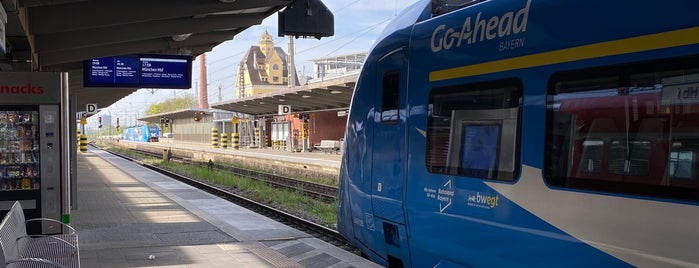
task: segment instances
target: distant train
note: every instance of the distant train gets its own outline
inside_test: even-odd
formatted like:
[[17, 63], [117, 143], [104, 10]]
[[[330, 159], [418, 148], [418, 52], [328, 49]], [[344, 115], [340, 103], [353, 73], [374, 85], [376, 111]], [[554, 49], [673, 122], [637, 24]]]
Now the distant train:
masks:
[[699, 42], [699, 1], [687, 0], [654, 1], [550, 0], [473, 1], [421, 0], [406, 9], [389, 24], [368, 55], [356, 85], [348, 119], [340, 177], [339, 232], [372, 260], [388, 267], [699, 267]]
[[124, 128], [123, 133], [123, 139], [129, 141], [152, 142], [158, 142], [160, 135], [160, 127], [156, 124], [145, 124], [143, 125]]

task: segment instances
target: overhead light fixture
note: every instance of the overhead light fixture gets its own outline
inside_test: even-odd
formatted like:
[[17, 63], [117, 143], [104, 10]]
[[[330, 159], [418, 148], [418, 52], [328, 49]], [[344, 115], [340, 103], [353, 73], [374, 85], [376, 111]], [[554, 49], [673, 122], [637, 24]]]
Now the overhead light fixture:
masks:
[[192, 55], [192, 51], [188, 49], [184, 48], [179, 48], [178, 50], [178, 54], [181, 55], [186, 55], [190, 56]]
[[282, 98], [278, 99], [280, 102], [284, 102], [286, 100], [284, 99], [280, 99]]
[[305, 98], [309, 98], [312, 96], [307, 95], [303, 95], [300, 97]]
[[218, 0], [223, 3], [228, 3], [226, 4], [231, 3], [232, 3], [236, 1], [237, 0]]
[[193, 34], [191, 33], [185, 33], [187, 34], [182, 34], [174, 35], [170, 38], [175, 41], [180, 42], [185, 40]]
[[339, 90], [338, 90], [331, 90], [330, 93], [333, 94], [339, 94], [343, 92]]

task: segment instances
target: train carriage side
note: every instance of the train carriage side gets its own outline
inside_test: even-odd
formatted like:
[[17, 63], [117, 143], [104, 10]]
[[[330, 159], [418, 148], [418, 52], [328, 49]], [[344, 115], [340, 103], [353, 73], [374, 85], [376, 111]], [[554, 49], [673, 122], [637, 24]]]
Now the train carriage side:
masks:
[[[420, 19], [410, 31], [410, 44], [404, 48], [394, 42], [380, 41], [367, 59], [351, 104], [340, 184], [341, 196], [338, 229], [374, 260], [388, 266], [438, 267], [519, 266], [600, 266], [683, 267], [699, 265], [699, 257], [693, 252], [699, 237], [699, 90], [699, 21], [691, 11], [699, 9], [699, 3], [692, 1], [573, 1], [521, 0], [517, 1], [484, 1], [446, 14]], [[403, 37], [408, 28], [402, 28], [389, 38]], [[398, 96], [397, 103], [386, 103], [387, 96]]]
[[160, 127], [156, 124], [146, 124], [142, 125], [124, 128], [123, 132], [123, 136], [124, 140], [130, 141], [151, 142], [155, 142], [159, 141], [160, 131]]

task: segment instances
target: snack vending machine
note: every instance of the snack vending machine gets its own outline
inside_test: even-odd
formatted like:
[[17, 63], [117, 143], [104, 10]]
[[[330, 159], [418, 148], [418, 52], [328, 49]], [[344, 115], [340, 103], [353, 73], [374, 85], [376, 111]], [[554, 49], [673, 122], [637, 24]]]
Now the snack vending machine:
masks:
[[[62, 127], [61, 105], [62, 87], [61, 75], [57, 73], [8, 73], [0, 72], [0, 215], [4, 216], [15, 201], [19, 201], [24, 209], [26, 219], [43, 217], [61, 221], [64, 214], [65, 191], [67, 182], [64, 174], [67, 167], [63, 154]], [[61, 233], [61, 227], [55, 223], [38, 223], [27, 226], [29, 232], [36, 234]]]

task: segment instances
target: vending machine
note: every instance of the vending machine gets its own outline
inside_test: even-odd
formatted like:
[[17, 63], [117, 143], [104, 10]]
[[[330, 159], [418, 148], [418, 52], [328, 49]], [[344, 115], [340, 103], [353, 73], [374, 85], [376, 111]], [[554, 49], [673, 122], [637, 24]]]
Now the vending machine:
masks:
[[[62, 107], [64, 79], [60, 73], [24, 73], [0, 72], [0, 215], [4, 216], [15, 201], [19, 201], [24, 209], [26, 218], [49, 218], [61, 221], [66, 201], [64, 194], [68, 182], [64, 172], [67, 168], [63, 153], [65, 145], [62, 141], [63, 131], [62, 125], [68, 122], [62, 122]], [[27, 226], [29, 232], [37, 234], [61, 233], [61, 228], [58, 224], [46, 222], [37, 224]]]

